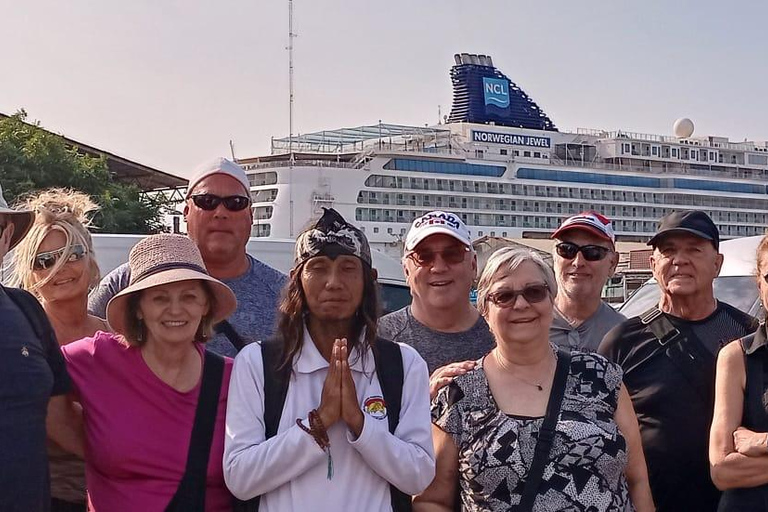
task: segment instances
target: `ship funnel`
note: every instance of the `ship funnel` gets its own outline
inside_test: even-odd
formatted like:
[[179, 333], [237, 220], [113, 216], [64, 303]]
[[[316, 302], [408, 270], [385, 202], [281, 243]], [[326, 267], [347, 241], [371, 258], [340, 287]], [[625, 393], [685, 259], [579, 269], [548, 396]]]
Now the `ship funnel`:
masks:
[[453, 86], [453, 103], [448, 122], [462, 122], [491, 124], [539, 130], [557, 131], [556, 126], [535, 102], [516, 84], [494, 67], [491, 56], [465, 53], [454, 55], [455, 64], [451, 69], [450, 73]]

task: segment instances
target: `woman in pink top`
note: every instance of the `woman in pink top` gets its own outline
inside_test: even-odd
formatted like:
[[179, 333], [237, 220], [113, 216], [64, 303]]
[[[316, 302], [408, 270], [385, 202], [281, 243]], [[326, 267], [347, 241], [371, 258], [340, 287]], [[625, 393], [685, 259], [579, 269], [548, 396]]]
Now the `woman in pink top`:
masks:
[[[91, 506], [94, 512], [231, 511], [232, 499], [224, 484], [222, 469], [225, 412], [232, 361], [206, 351], [203, 345], [215, 324], [228, 317], [236, 307], [235, 296], [226, 285], [208, 275], [198, 249], [189, 238], [178, 235], [154, 235], [141, 240], [130, 252], [131, 284], [111, 300], [107, 308], [107, 321], [118, 335], [103, 332], [75, 342], [62, 348], [78, 399], [83, 408], [87, 481]], [[201, 407], [200, 418], [215, 416], [209, 434], [200, 436], [202, 422], [194, 421], [203, 396], [210, 397], [211, 408]], [[186, 472], [188, 457], [196, 453], [207, 472]], [[211, 383], [220, 387], [218, 395], [209, 393]]]

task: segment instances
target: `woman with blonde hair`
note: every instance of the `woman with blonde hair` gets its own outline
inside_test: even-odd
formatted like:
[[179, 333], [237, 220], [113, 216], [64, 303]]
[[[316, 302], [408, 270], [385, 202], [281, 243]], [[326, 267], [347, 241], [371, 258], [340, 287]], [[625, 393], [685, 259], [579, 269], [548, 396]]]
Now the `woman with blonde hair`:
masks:
[[[65, 189], [50, 189], [29, 197], [22, 208], [35, 212], [35, 220], [27, 235], [14, 251], [12, 285], [25, 289], [33, 294], [41, 303], [56, 335], [60, 346], [109, 328], [104, 320], [89, 314], [87, 310], [88, 292], [99, 282], [100, 272], [94, 255], [88, 215], [98, 207], [85, 193]], [[51, 442], [48, 450], [51, 475], [51, 512], [86, 511], [85, 465], [79, 457], [65, 452]]]

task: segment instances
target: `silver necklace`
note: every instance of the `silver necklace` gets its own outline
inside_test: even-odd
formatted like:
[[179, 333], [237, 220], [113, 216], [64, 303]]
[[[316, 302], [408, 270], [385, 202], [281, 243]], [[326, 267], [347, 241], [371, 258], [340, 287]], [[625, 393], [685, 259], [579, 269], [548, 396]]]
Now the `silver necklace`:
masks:
[[494, 350], [494, 357], [497, 363], [508, 375], [517, 380], [532, 387], [538, 388], [538, 391], [544, 391], [543, 383], [541, 382], [538, 383], [529, 381], [520, 377], [514, 373], [500, 355], [499, 356], [498, 350]]

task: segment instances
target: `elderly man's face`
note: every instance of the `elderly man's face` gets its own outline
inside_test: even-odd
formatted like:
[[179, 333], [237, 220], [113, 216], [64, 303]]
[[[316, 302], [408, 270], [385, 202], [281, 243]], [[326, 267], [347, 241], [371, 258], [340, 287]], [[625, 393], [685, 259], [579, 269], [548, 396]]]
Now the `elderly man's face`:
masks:
[[605, 248], [607, 251], [604, 258], [594, 261], [588, 261], [582, 251], [578, 252], [574, 258], [568, 259], [559, 255], [556, 249], [553, 254], [553, 265], [558, 286], [558, 293], [575, 300], [599, 298], [607, 279], [614, 273], [618, 260], [618, 255], [615, 251], [611, 242], [588, 231], [581, 229], [571, 229], [558, 236], [557, 243], [567, 243], [582, 247], [592, 245]]
[[[187, 201], [184, 212], [189, 237], [194, 240], [201, 252], [204, 262], [230, 262], [239, 261], [238, 256], [243, 254], [249, 238], [253, 222], [251, 206], [238, 211], [228, 210], [222, 202], [214, 210], [205, 210], [197, 206], [190, 197]], [[223, 174], [214, 174], [203, 179], [195, 187], [191, 195], [209, 194], [221, 197], [236, 196], [249, 196], [242, 184], [235, 179]]]
[[403, 260], [404, 270], [413, 300], [428, 311], [449, 308], [461, 302], [468, 303], [470, 291], [477, 273], [477, 256], [468, 250], [466, 246], [453, 237], [443, 234], [434, 234], [421, 241]]
[[681, 234], [673, 233], [660, 239], [650, 258], [653, 274], [665, 294], [672, 296], [688, 297], [703, 293], [709, 293], [712, 289], [712, 283], [719, 273], [723, 262], [723, 256], [718, 253], [711, 242], [691, 234]]

